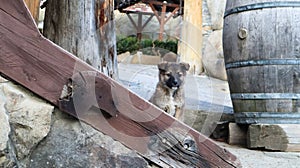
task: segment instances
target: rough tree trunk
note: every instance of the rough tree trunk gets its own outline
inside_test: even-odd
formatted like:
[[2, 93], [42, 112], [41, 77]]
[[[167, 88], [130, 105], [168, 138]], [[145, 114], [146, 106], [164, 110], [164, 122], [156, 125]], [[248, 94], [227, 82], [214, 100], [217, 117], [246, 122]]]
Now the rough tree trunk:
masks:
[[113, 0], [71, 0], [73, 1], [65, 0], [48, 0], [48, 3], [46, 7], [44, 26], [44, 35], [49, 39], [78, 57], [110, 77], [117, 78], [116, 44], [114, 27], [113, 12]]

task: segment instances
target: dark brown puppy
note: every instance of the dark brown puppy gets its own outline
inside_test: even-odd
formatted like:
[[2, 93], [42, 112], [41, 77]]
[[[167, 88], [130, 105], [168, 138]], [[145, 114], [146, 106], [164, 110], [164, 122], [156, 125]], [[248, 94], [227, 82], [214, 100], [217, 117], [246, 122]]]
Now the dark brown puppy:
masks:
[[186, 74], [186, 73], [190, 67], [189, 64], [185, 63], [165, 62], [158, 64], [159, 74], [159, 81], [156, 87], [155, 93], [153, 95], [150, 100], [150, 102], [151, 102], [163, 110], [176, 118], [180, 120], [182, 120], [183, 115], [184, 99], [184, 92], [183, 87]]

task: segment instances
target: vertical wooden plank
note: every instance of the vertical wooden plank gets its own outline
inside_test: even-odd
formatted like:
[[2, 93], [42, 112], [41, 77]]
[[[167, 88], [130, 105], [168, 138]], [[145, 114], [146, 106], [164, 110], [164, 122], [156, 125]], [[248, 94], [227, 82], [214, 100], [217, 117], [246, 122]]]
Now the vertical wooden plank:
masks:
[[197, 74], [197, 75], [203, 72], [202, 55], [202, 1], [200, 0], [185, 0], [184, 3], [184, 10], [183, 21], [184, 19], [181, 36], [182, 35], [180, 42], [179, 40], [179, 55], [181, 55], [180, 59], [181, 61], [189, 63], [191, 67], [189, 71], [189, 72], [193, 74]]
[[143, 18], [143, 14], [139, 12], [138, 14], [138, 18], [137, 31], [137, 38], [140, 42], [142, 38], [142, 32], [143, 28], [142, 23], [143, 19], [142, 21]]
[[28, 8], [31, 13], [31, 14], [33, 17], [37, 25], [38, 22], [39, 16], [39, 11], [40, 7], [39, 9], [40, 4], [40, 0], [24, 0]]

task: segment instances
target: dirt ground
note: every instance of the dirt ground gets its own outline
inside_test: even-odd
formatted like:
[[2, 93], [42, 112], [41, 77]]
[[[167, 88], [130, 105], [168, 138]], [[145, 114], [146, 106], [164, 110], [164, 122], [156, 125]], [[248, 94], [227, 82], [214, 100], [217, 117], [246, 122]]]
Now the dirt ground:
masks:
[[[193, 110], [203, 110], [207, 109], [222, 113], [222, 112], [233, 113], [229, 90], [227, 82], [205, 76], [199, 76], [187, 75], [185, 86], [186, 100], [186, 108]], [[216, 142], [221, 146], [228, 150], [238, 157], [241, 162], [243, 167], [248, 168], [300, 168], [300, 152], [276, 152], [255, 150], [251, 150], [244, 147], [234, 146], [224, 143]], [[153, 93], [158, 79], [157, 77], [158, 71], [155, 65], [151, 65], [125, 64], [121, 63], [119, 65], [119, 79], [124, 85], [142, 97], [148, 100]]]

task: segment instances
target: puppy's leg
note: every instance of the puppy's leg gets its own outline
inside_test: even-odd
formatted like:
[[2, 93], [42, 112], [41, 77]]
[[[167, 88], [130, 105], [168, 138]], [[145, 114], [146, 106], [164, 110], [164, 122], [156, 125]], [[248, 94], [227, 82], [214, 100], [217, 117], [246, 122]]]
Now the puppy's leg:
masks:
[[175, 111], [175, 118], [181, 121], [183, 121], [183, 109], [180, 107], [176, 106]]

